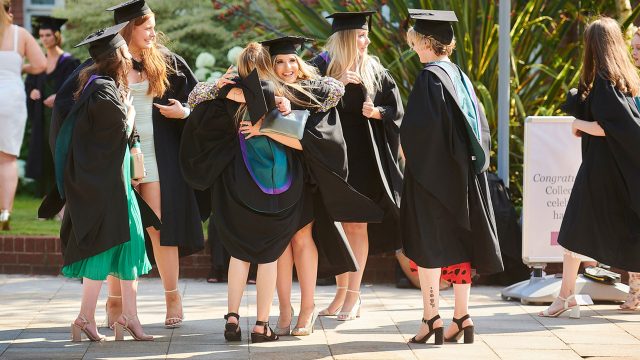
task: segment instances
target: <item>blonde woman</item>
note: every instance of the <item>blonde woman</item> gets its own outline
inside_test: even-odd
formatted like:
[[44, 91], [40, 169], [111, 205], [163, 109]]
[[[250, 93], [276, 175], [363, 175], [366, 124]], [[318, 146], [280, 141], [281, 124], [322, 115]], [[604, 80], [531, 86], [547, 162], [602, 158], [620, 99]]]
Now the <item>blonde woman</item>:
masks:
[[[22, 71], [31, 74], [38, 74], [46, 69], [47, 62], [35, 39], [25, 29], [12, 24], [11, 7], [11, 0], [0, 0], [0, 231], [10, 230], [10, 217], [18, 181], [17, 157], [20, 151], [27, 119], [26, 96], [21, 76]], [[23, 65], [23, 58], [29, 60], [28, 64]]]
[[[611, 18], [602, 17], [589, 24], [585, 30], [584, 37], [585, 46], [582, 70], [578, 89], [569, 93], [564, 109], [575, 118], [572, 128], [574, 135], [582, 137], [582, 163], [578, 171], [561, 227], [558, 242], [566, 249], [563, 261], [563, 277], [559, 295], [550, 306], [538, 315], [546, 317], [557, 317], [570, 310], [570, 317], [580, 317], [580, 307], [575, 298], [575, 287], [580, 258], [577, 254], [585, 255], [605, 264], [630, 271], [630, 285], [637, 284], [637, 276], [634, 272], [640, 272], [640, 263], [637, 259], [640, 251], [640, 188], [637, 181], [640, 177], [640, 119], [640, 109], [636, 100], [640, 93], [640, 78], [630, 58], [619, 24]], [[634, 305], [633, 295], [630, 300], [623, 304], [622, 309], [631, 309]]]
[[402, 185], [402, 174], [399, 168], [399, 129], [403, 113], [403, 106], [395, 82], [377, 58], [368, 54], [370, 22], [373, 11], [335, 13], [327, 17], [333, 19], [332, 34], [327, 41], [325, 51], [311, 61], [319, 70], [320, 74], [339, 79], [345, 86], [345, 94], [337, 107], [347, 148], [348, 164], [348, 183], [359, 192], [375, 202], [384, 213], [382, 223], [364, 215], [342, 224], [359, 266], [357, 271], [336, 276], [337, 289], [334, 299], [328, 307], [320, 312], [320, 316], [337, 315], [338, 320], [353, 320], [360, 315], [360, 286], [368, 255], [397, 250], [399, 246], [398, 209]]

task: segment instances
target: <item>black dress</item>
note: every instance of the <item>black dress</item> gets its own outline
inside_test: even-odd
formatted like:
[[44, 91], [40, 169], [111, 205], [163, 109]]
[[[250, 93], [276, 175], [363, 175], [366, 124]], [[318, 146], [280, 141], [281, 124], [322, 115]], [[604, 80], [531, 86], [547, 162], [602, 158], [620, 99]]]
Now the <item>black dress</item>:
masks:
[[558, 241], [564, 248], [589, 257], [608, 265], [634, 272], [640, 271], [640, 180], [640, 114], [633, 98], [620, 92], [611, 82], [597, 74], [591, 91], [585, 100], [581, 102], [579, 93], [573, 92], [569, 94], [564, 109], [571, 115], [586, 121], [597, 121], [607, 135], [600, 137], [582, 133], [582, 162], [577, 174], [561, 226]]
[[[53, 161], [48, 144], [52, 110], [44, 105], [43, 101], [49, 96], [57, 93], [64, 82], [80, 64], [79, 60], [67, 53], [63, 53], [58, 59], [54, 70], [49, 75], [45, 72], [37, 75], [28, 75], [25, 80], [25, 88], [27, 95], [27, 101], [28, 119], [30, 123], [30, 132], [29, 151], [25, 171], [26, 176], [38, 181], [38, 195], [46, 195], [55, 182], [54, 177]], [[38, 100], [31, 100], [30, 95], [34, 89], [38, 89], [42, 97]]]
[[[156, 149], [156, 158], [161, 186], [162, 230], [160, 234], [160, 245], [165, 246], [178, 246], [180, 256], [186, 256], [202, 250], [204, 246], [204, 239], [201, 221], [206, 220], [210, 211], [208, 207], [209, 199], [209, 194], [196, 191], [187, 184], [181, 175], [178, 157], [179, 146], [184, 126], [190, 120], [168, 119], [160, 113], [158, 108], [154, 107], [152, 116], [154, 137], [154, 143], [158, 145]], [[169, 71], [169, 87], [162, 98], [154, 98], [154, 103], [166, 105], [171, 97], [185, 104], [190, 92], [197, 82], [193, 74], [184, 60], [179, 56], [163, 48], [168, 66], [176, 71]], [[81, 69], [92, 64], [92, 60], [88, 60], [79, 67], [63, 85], [58, 93], [54, 106], [52, 124], [52, 131], [60, 126], [74, 102], [73, 93], [77, 87], [77, 77]], [[147, 252], [150, 261], [154, 264], [153, 251], [149, 238], [147, 239]]]
[[[349, 83], [345, 88], [345, 94], [337, 107], [348, 155], [348, 183], [359, 192], [375, 202], [384, 213], [382, 223], [363, 214], [353, 222], [367, 222], [371, 254], [393, 251], [400, 248], [399, 219], [399, 210], [403, 176], [399, 164], [400, 157], [399, 150], [400, 146], [399, 131], [404, 111], [400, 95], [393, 78], [386, 72], [382, 76], [382, 87], [374, 94], [369, 94], [375, 105], [381, 109], [382, 120], [368, 119], [362, 115], [362, 106], [365, 100], [365, 90], [363, 86]], [[311, 60], [312, 65], [316, 66], [322, 75], [326, 75], [330, 60], [325, 52]]]
[[486, 177], [487, 160], [478, 166], [472, 159], [472, 148], [480, 148], [485, 160], [489, 157], [490, 133], [485, 115], [475, 101], [478, 112], [478, 120], [481, 125], [481, 141], [469, 135], [467, 120], [461, 109], [459, 100], [451, 78], [441, 67], [432, 65], [425, 67], [417, 77], [410, 95], [401, 129], [402, 143], [406, 161], [401, 210], [402, 240], [405, 254], [420, 266], [426, 268], [439, 268], [465, 262], [471, 262], [471, 266], [479, 273], [492, 273], [502, 271], [502, 264], [495, 223]]

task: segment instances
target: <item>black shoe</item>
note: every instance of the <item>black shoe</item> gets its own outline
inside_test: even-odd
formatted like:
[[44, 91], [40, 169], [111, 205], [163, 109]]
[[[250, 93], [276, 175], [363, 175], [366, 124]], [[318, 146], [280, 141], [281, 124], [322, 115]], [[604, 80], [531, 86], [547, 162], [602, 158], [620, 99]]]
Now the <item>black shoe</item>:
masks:
[[231, 317], [235, 317], [238, 321], [237, 324], [230, 323], [226, 322], [225, 327], [224, 336], [227, 341], [242, 341], [241, 333], [241, 329], [239, 325], [239, 321], [240, 316], [236, 313], [230, 312], [224, 316], [224, 319], [227, 320]]
[[[275, 341], [279, 339], [278, 335], [277, 335], [271, 330], [269, 326], [269, 322], [257, 321], [254, 325], [263, 326], [264, 330], [263, 333], [259, 333], [251, 332], [251, 343], [258, 343]], [[266, 335], [270, 332], [270, 335]]]
[[453, 317], [452, 321], [458, 326], [459, 331], [451, 337], [444, 340], [447, 342], [457, 342], [464, 334], [464, 343], [469, 344], [474, 342], [474, 326], [470, 325], [463, 328], [463, 322], [471, 317], [468, 314], [459, 319]]
[[423, 344], [427, 342], [432, 335], [435, 334], [435, 340], [434, 345], [442, 345], [444, 342], [443, 327], [435, 328], [434, 330], [433, 325], [436, 320], [440, 319], [440, 315], [436, 315], [429, 320], [422, 319], [422, 322], [428, 325], [429, 331], [425, 336], [418, 340], [415, 335], [409, 342], [412, 343], [419, 343]]

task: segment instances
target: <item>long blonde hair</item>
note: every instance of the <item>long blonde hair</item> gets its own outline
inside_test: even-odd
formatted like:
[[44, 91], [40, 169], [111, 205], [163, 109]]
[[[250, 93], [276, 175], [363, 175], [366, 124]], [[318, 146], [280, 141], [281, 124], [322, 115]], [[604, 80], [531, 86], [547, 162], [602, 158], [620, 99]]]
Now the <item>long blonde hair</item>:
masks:
[[11, 24], [11, 20], [7, 10], [11, 8], [11, 0], [0, 0], [0, 46], [4, 37], [4, 33], [7, 27], [8, 28]]
[[[287, 83], [283, 81], [272, 71], [272, 72], [276, 77], [276, 86], [283, 95], [281, 95], [296, 104], [305, 107], [310, 107], [312, 108], [320, 106], [320, 101], [312, 94], [311, 89], [313, 89], [313, 82], [310, 82], [304, 85], [299, 84], [300, 81], [313, 80], [318, 80], [320, 76], [316, 67], [312, 66], [303, 60], [296, 54], [291, 54], [295, 57], [298, 67], [298, 71], [297, 78], [295, 83]], [[271, 61], [272, 69], [275, 69], [276, 61], [277, 56], [272, 56]], [[295, 90], [309, 99], [304, 99], [300, 96], [295, 94], [292, 90]]]
[[[177, 71], [168, 64], [168, 60], [166, 54], [166, 49], [163, 45], [163, 34], [158, 32], [154, 41], [154, 46], [147, 49], [142, 49], [141, 56], [143, 70], [149, 82], [149, 88], [147, 94], [159, 98], [163, 96], [169, 86], [168, 75]], [[120, 33], [128, 44], [131, 40], [134, 28], [143, 24], [150, 19], [155, 16], [152, 12], [139, 17], [129, 22], [120, 32]]]
[[363, 84], [369, 95], [375, 94], [382, 87], [381, 82], [382, 77], [386, 70], [380, 63], [377, 57], [369, 55], [366, 51], [363, 55], [360, 55], [357, 45], [357, 37], [360, 29], [350, 29], [336, 32], [329, 37], [325, 46], [331, 60], [327, 70], [327, 75], [334, 78], [339, 79], [348, 70], [355, 68], [355, 72], [361, 77]]
[[584, 36], [585, 46], [582, 71], [580, 79], [579, 88], [583, 101], [588, 95], [598, 74], [611, 82], [620, 92], [637, 97], [640, 93], [640, 78], [630, 56], [619, 25], [615, 20], [607, 17], [601, 17], [587, 26]]

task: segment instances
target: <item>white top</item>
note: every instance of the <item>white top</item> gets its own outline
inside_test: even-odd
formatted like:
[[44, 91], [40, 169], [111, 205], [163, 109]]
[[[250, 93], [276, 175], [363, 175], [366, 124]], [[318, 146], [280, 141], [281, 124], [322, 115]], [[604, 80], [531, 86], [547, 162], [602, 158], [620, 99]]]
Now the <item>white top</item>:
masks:
[[27, 117], [26, 96], [21, 76], [23, 60], [21, 55], [18, 52], [19, 29], [16, 25], [12, 25], [7, 31], [13, 30], [13, 50], [4, 51], [0, 51], [0, 152], [15, 155], [19, 155], [25, 128], [26, 121]]
[[147, 175], [142, 181], [144, 183], [155, 182], [159, 181], [159, 177], [155, 153], [155, 148], [152, 117], [153, 103], [153, 96], [148, 94], [149, 84], [148, 79], [141, 82], [130, 84], [129, 85], [133, 99], [133, 105], [136, 112], [135, 121], [135, 125], [140, 138], [141, 151], [144, 158], [144, 164]]

